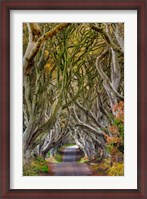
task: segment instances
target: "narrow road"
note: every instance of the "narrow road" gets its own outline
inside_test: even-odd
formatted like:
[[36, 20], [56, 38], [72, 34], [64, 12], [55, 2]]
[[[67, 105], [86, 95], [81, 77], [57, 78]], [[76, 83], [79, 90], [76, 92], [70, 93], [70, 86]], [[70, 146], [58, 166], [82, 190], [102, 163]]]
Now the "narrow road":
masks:
[[56, 176], [84, 176], [91, 175], [91, 171], [87, 164], [83, 163], [77, 163], [76, 160], [76, 154], [78, 147], [76, 146], [71, 146], [64, 149], [63, 162], [61, 163], [54, 163], [53, 166], [53, 172], [54, 172]]

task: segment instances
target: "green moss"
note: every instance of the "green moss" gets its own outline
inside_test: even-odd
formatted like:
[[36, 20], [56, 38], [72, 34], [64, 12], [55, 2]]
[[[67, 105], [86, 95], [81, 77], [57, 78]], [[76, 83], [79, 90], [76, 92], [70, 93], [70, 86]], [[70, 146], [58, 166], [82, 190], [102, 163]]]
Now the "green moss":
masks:
[[38, 157], [34, 160], [30, 160], [32, 161], [28, 164], [26, 165], [24, 165], [23, 170], [23, 175], [26, 176], [37, 176], [41, 173], [48, 173], [48, 165], [47, 161], [45, 161], [42, 157]]
[[50, 151], [47, 152], [47, 157], [50, 157]]
[[58, 163], [63, 161], [63, 157], [62, 152], [58, 151], [54, 156], [48, 158], [48, 161], [54, 163]]
[[58, 162], [62, 162], [63, 158], [63, 155], [62, 155], [58, 153], [57, 152], [54, 156], [55, 160]]

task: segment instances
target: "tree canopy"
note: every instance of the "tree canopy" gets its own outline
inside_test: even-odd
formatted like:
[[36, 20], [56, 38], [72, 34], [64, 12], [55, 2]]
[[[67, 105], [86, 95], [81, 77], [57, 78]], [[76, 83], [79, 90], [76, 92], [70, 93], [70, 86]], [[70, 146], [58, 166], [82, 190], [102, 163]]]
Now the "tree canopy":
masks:
[[49, 150], [54, 154], [57, 148], [62, 144], [63, 140], [70, 136], [83, 152], [88, 159], [96, 159], [100, 160], [107, 157], [117, 158], [123, 158], [124, 146], [124, 23], [24, 23], [23, 26], [23, 80], [23, 114], [24, 118], [23, 123], [23, 142], [24, 162], [30, 158], [32, 152], [36, 151], [37, 155], [42, 155], [44, 158]]

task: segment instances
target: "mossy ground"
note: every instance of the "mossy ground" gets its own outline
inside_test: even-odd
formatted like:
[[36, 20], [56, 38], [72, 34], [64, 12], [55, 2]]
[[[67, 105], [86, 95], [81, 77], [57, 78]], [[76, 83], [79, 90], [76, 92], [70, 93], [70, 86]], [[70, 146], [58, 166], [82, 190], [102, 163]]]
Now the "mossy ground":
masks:
[[47, 173], [49, 172], [48, 163], [48, 162], [41, 157], [37, 157], [36, 159], [30, 160], [32, 161], [27, 164], [23, 166], [23, 175], [26, 176], [39, 176], [37, 175]]
[[53, 156], [48, 158], [48, 162], [57, 163], [62, 162], [63, 158], [63, 155], [59, 152], [58, 152]]
[[63, 161], [63, 152], [64, 148], [62, 147], [61, 147], [57, 150], [56, 154], [53, 155], [55, 156], [49, 156], [47, 159], [48, 162], [51, 163], [59, 163]]
[[81, 158], [81, 159], [76, 162], [81, 163], [88, 163], [89, 162], [88, 158], [84, 157]]
[[90, 163], [89, 165], [93, 173], [92, 175], [97, 176], [124, 176], [124, 164], [121, 162], [113, 162], [113, 163], [109, 160], [111, 159], [106, 159], [104, 160], [100, 163]]

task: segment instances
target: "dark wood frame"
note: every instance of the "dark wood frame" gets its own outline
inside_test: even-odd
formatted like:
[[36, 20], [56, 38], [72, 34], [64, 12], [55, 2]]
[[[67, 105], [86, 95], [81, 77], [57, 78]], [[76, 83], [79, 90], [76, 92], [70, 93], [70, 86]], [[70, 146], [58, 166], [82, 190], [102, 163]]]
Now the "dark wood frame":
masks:
[[[78, 0], [73, 0], [69, 1], [65, 0], [45, 0], [41, 1], [37, 0], [1, 0], [1, 21], [0, 30], [1, 28], [0, 43], [1, 48], [0, 59], [1, 62], [0, 67], [0, 106], [0, 111], [1, 115], [0, 119], [0, 133], [1, 137], [0, 148], [1, 159], [0, 164], [0, 171], [1, 175], [0, 178], [1, 192], [0, 196], [3, 198], [50, 198], [91, 198], [89, 199], [98, 198], [143, 198], [147, 198], [147, 191], [146, 187], [147, 177], [147, 163], [145, 159], [145, 155], [147, 151], [147, 140], [145, 135], [147, 128], [147, 123], [145, 123], [145, 118], [147, 111], [147, 92], [145, 92], [145, 85], [147, 85], [147, 78], [145, 78], [145, 74], [147, 74], [147, 49], [145, 52], [145, 47], [147, 47], [147, 22], [146, 18], [147, 14], [147, 0], [84, 0], [86, 1]], [[15, 190], [10, 189], [10, 119], [10, 51], [10, 10], [41, 10], [39, 9], [60, 10], [64, 9], [67, 10], [114, 10], [137, 10], [138, 22], [138, 36], [137, 40], [138, 46], [137, 45], [138, 53], [138, 113], [137, 118], [138, 116], [138, 149], [137, 153], [138, 161], [138, 178], [137, 180], [138, 184], [137, 189], [105, 190], [59, 190], [28, 190], [24, 189], [20, 190], [14, 189]]]

